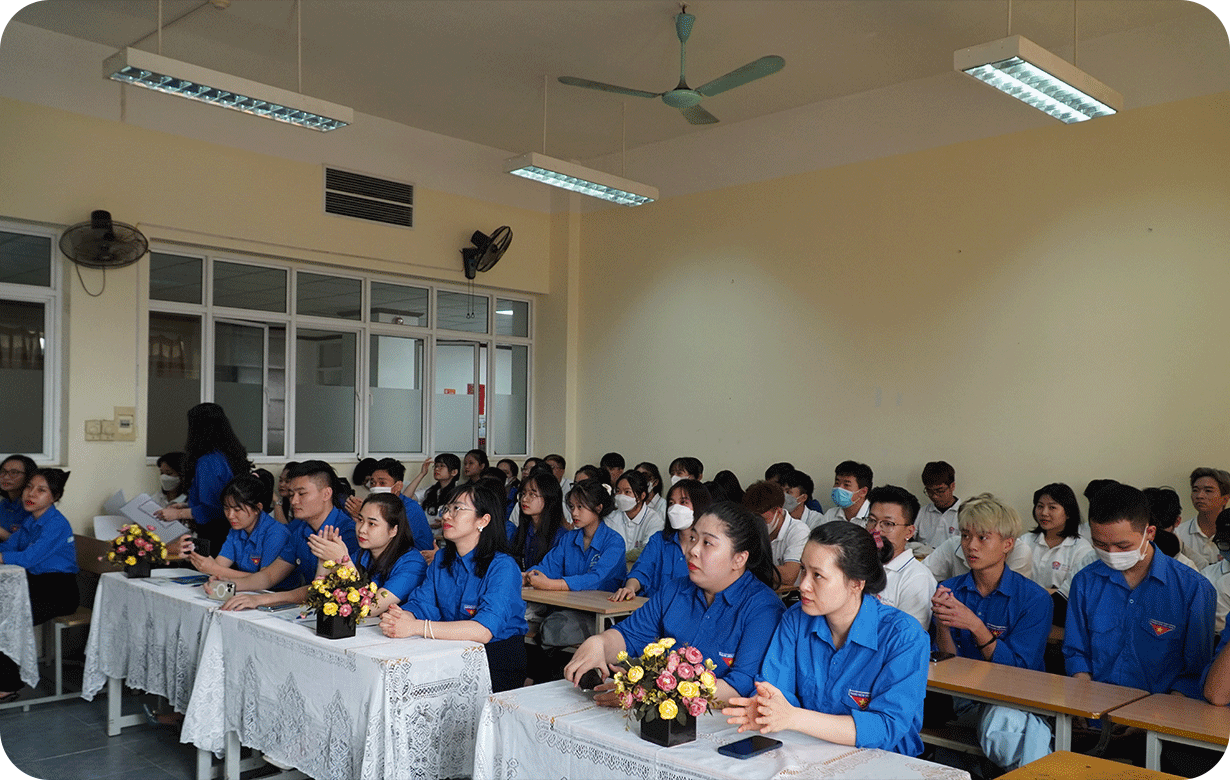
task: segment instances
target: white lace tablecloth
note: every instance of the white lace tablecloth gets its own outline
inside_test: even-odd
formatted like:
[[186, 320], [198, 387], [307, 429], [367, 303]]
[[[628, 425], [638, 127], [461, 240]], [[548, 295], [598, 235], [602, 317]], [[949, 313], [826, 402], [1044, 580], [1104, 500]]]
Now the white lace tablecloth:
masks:
[[782, 778], [839, 778], [855, 780], [922, 778], [934, 780], [969, 780], [967, 772], [882, 750], [862, 750], [834, 744], [789, 731], [770, 735], [784, 743], [781, 748], [744, 761], [717, 754], [718, 746], [744, 738], [717, 713], [698, 717], [696, 741], [666, 749], [641, 739], [637, 722], [623, 719], [622, 711], [594, 706], [591, 696], [562, 681], [490, 696], [482, 711], [473, 769], [473, 780], [528, 780], [534, 778], [642, 778], [646, 780], [680, 780]]
[[108, 677], [126, 678], [127, 685], [167, 698], [178, 712], [186, 711], [197, 668], [200, 646], [211, 616], [220, 604], [204, 596], [201, 586], [178, 585], [170, 579], [196, 573], [185, 569], [155, 569], [150, 578], [129, 579], [121, 572], [106, 573], [101, 576], [95, 597], [86, 652], [82, 697], [89, 700], [105, 686]]
[[26, 573], [22, 566], [0, 564], [0, 651], [19, 665], [21, 680], [30, 686], [36, 687], [39, 680], [38, 660]]
[[355, 637], [333, 640], [316, 637], [314, 619], [304, 622], [277, 619], [242, 621], [233, 613], [221, 612], [210, 627], [180, 740], [217, 753], [223, 749], [227, 730], [238, 733], [239, 742], [320, 780], [458, 777], [470, 772], [480, 710], [491, 689], [485, 649], [476, 643], [384, 638], [375, 622], [358, 628]]

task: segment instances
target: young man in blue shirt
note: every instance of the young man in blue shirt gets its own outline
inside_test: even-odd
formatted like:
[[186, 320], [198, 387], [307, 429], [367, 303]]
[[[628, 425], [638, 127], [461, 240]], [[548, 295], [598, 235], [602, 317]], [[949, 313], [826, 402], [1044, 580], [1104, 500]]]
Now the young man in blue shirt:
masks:
[[1117, 483], [1104, 488], [1095, 495], [1089, 508], [1091, 541], [1098, 560], [1078, 572], [1072, 579], [1065, 629], [1064, 652], [1067, 673], [1075, 677], [1143, 689], [1153, 693], [1176, 693], [1195, 698], [1201, 697], [1200, 677], [1211, 660], [1216, 593], [1209, 581], [1189, 567], [1159, 553], [1152, 543], [1155, 530], [1150, 524], [1147, 499], [1141, 490]]
[[[404, 505], [408, 522], [414, 541], [414, 548], [420, 551], [435, 550], [435, 541], [427, 517], [420, 505], [410, 497], [403, 495], [405, 468], [404, 464], [393, 458], [385, 458], [376, 462], [370, 474], [364, 482], [370, 493], [388, 492], [398, 496]], [[363, 501], [356, 496], [350, 496], [346, 502], [346, 511], [356, 523]]]
[[[958, 522], [961, 543], [970, 571], [942, 582], [932, 600], [936, 648], [959, 656], [1043, 672], [1043, 655], [1052, 620], [1053, 604], [1046, 590], [1007, 567], [1007, 559], [1022, 531], [1019, 514], [990, 494], [981, 494], [960, 505]], [[1008, 771], [1050, 754], [1051, 726], [1047, 718], [1005, 706], [977, 703], [958, 698], [953, 703], [959, 719], [976, 725], [982, 750], [992, 762]]]

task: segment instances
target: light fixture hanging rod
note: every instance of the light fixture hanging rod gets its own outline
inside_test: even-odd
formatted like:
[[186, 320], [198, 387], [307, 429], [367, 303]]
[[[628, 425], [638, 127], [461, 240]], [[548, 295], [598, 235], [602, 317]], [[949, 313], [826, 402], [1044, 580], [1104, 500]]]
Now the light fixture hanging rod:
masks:
[[[156, 29], [120, 48], [120, 50], [127, 48], [132, 48], [154, 36], [159, 36], [162, 29], [169, 27], [179, 22], [210, 4], [209, 0], [204, 0], [203, 2], [178, 16], [165, 24], [160, 23]], [[161, 48], [159, 43], [159, 54]]]

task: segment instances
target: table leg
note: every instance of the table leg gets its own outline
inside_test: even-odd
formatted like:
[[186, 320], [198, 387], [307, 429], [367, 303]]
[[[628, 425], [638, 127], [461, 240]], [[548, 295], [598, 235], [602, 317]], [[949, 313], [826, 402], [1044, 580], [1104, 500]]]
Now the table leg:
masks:
[[107, 730], [108, 736], [115, 736], [119, 734], [122, 727], [120, 723], [121, 712], [122, 684], [120, 678], [108, 677], [107, 690]]
[[205, 750], [197, 749], [196, 760], [196, 776], [197, 780], [211, 780], [214, 775], [212, 763], [212, 752]]
[[1070, 751], [1072, 730], [1071, 715], [1060, 713], [1056, 715], [1055, 738], [1055, 751]]
[[600, 613], [595, 613], [595, 634], [601, 634], [605, 629], [605, 616]]
[[1161, 742], [1156, 732], [1150, 730], [1147, 732], [1146, 741], [1146, 768], [1155, 771], [1160, 771], [1160, 764]]
[[237, 732], [228, 730], [225, 735], [224, 772], [224, 780], [240, 780], [240, 752], [241, 748]]

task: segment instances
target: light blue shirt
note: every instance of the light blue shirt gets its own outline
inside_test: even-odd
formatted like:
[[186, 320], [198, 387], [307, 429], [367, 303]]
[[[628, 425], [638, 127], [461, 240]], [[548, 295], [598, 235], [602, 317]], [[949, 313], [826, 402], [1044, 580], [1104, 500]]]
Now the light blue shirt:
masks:
[[1099, 560], [1085, 567], [1073, 577], [1066, 620], [1063, 650], [1067, 674], [1089, 673], [1095, 681], [1142, 689], [1155, 693], [1167, 693], [1174, 689], [1191, 698], [1202, 698], [1200, 679], [1211, 662], [1216, 592], [1208, 580], [1184, 564], [1176, 562], [1155, 548], [1149, 572], [1135, 589], [1129, 589], [1124, 575]]
[[781, 600], [775, 592], [746, 570], [736, 581], [715, 596], [712, 605], [707, 604], [704, 593], [686, 576], [669, 583], [626, 619], [613, 627], [624, 637], [627, 653], [633, 657], [639, 656], [647, 644], [667, 636], [697, 648], [716, 664], [715, 677], [724, 680], [743, 696], [752, 696], [754, 680], [784, 608]]
[[40, 574], [56, 572], [74, 573], [78, 571], [73, 530], [67, 520], [55, 505], [51, 505], [39, 518], [29, 515], [18, 531], [0, 544], [0, 552], [3, 556], [3, 563], [21, 566], [30, 574]]
[[522, 574], [515, 561], [505, 553], [496, 553], [483, 577], [478, 577], [474, 568], [474, 551], [455, 559], [447, 569], [442, 565], [445, 555], [443, 549], [434, 558], [421, 585], [412, 592], [401, 606], [419, 619], [447, 621], [475, 620], [492, 632], [492, 642], [526, 634], [527, 626], [525, 619], [525, 603], [521, 596]]
[[538, 570], [551, 579], [564, 579], [571, 591], [594, 590], [615, 591], [623, 583], [626, 571], [625, 543], [621, 535], [600, 521], [587, 550], [584, 545], [584, 530], [578, 529], [566, 532], [536, 566], [531, 567], [529, 571]]
[[914, 617], [865, 594], [842, 648], [836, 650], [826, 617], [806, 615], [799, 603], [786, 610], [770, 644], [759, 676], [781, 690], [791, 704], [821, 713], [852, 716], [856, 729], [856, 747], [882, 749], [916, 757], [922, 750], [920, 733], [928, 675], [929, 637]]
[[664, 538], [664, 532], [660, 531], [651, 535], [627, 578], [636, 578], [642, 588], [638, 595], [650, 597], [668, 583], [680, 577], [687, 577], [688, 573], [687, 563], [679, 542], [679, 531], [668, 540]]

